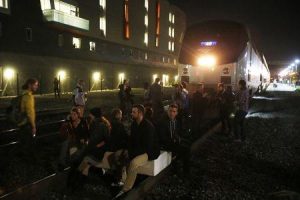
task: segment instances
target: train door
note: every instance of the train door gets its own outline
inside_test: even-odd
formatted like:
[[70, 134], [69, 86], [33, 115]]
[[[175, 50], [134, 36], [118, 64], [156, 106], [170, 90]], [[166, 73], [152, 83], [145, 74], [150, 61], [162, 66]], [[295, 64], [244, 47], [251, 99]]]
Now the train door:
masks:
[[232, 63], [230, 64], [222, 65], [220, 66], [221, 70], [220, 78], [220, 82], [227, 86], [234, 86], [235, 78], [234, 79], [235, 73], [234, 74], [235, 70], [235, 66], [234, 63]]

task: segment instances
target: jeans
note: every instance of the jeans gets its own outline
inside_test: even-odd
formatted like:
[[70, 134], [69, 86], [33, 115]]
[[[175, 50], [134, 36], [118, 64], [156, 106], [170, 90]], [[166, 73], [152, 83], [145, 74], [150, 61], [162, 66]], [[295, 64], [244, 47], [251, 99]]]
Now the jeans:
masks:
[[241, 139], [243, 142], [246, 138], [246, 136], [244, 132], [244, 121], [247, 114], [247, 112], [241, 110], [237, 110], [239, 111], [236, 111], [234, 121], [234, 130], [235, 138], [237, 139]]

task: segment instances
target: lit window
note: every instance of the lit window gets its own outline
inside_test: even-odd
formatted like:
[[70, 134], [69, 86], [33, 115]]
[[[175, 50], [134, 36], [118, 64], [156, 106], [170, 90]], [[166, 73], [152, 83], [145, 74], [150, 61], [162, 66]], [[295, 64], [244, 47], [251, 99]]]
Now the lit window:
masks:
[[104, 11], [106, 8], [106, 0], [99, 0], [99, 3], [100, 5], [103, 9]]
[[174, 39], [175, 33], [175, 29], [173, 27], [172, 32], [172, 36]]
[[149, 1], [147, 0], [145, 0], [145, 7], [148, 13], [149, 7]]
[[0, 7], [4, 8], [8, 8], [8, 0], [0, 0]]
[[59, 34], [58, 37], [58, 46], [61, 47], [63, 46], [64, 38], [63, 39], [63, 34]]
[[172, 13], [170, 11], [169, 16], [169, 22], [172, 22]]
[[156, 33], [155, 46], [157, 47], [159, 46], [159, 42], [160, 28], [160, 14], [161, 10], [160, 3], [161, 2], [157, 1], [156, 8]]
[[172, 50], [174, 53], [175, 49], [175, 45], [173, 41], [172, 43]]
[[169, 41], [168, 44], [168, 50], [171, 51], [172, 45], [171, 46], [171, 41]]
[[82, 39], [78, 38], [73, 37], [73, 48], [77, 49], [81, 48], [81, 40]]
[[[41, 8], [43, 10], [51, 9], [51, 5], [50, 0], [40, 0]], [[1, 0], [0, 1], [1, 3]]]
[[160, 38], [156, 37], [155, 44], [156, 47], [160, 46], [159, 45], [159, 39]]
[[144, 42], [147, 47], [148, 45], [148, 32], [145, 32], [144, 37]]
[[148, 60], [148, 55], [149, 54], [145, 53], [145, 60]]
[[104, 16], [105, 17], [100, 17], [99, 27], [103, 34], [103, 36], [106, 36], [106, 17]]
[[129, 39], [130, 37], [129, 22], [129, 0], [124, 0], [124, 35], [125, 39]]
[[178, 60], [174, 59], [174, 65], [177, 65], [177, 61]]
[[145, 15], [145, 26], [148, 27], [148, 15]]
[[26, 28], [25, 31], [26, 37], [26, 41], [31, 42], [32, 40], [32, 29], [30, 28]]
[[174, 25], [175, 21], [175, 15], [173, 13], [172, 18], [172, 22]]
[[91, 42], [89, 43], [90, 47], [90, 51], [95, 51], [96, 49], [96, 43], [95, 42]]
[[162, 59], [163, 63], [165, 62], [165, 58], [164, 55]]
[[63, 2], [59, 0], [54, 0], [54, 3], [55, 9], [64, 13], [69, 14], [75, 16], [79, 16], [79, 8], [73, 5]]
[[173, 28], [169, 27], [169, 34], [170, 38], [172, 35], [172, 29]]

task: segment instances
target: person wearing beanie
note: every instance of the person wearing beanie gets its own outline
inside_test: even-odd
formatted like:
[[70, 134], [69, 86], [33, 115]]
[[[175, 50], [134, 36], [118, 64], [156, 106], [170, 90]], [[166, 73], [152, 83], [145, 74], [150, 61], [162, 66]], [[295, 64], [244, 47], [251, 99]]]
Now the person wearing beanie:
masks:
[[89, 137], [88, 144], [86, 150], [85, 157], [79, 167], [79, 170], [83, 172], [84, 175], [88, 175], [88, 173], [90, 166], [87, 161], [88, 160], [92, 160], [96, 162], [98, 162], [102, 160], [104, 154], [107, 149], [107, 145], [110, 133], [110, 124], [108, 120], [102, 116], [102, 112], [101, 108], [97, 107], [92, 109], [91, 108], [89, 115]]

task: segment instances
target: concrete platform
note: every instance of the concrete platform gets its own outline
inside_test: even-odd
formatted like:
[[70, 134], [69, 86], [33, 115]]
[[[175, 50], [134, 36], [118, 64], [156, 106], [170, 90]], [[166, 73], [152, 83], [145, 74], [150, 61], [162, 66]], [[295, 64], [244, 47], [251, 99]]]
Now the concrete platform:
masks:
[[171, 152], [161, 151], [160, 155], [157, 159], [152, 161], [148, 161], [148, 163], [147, 164], [143, 166], [138, 169], [138, 174], [140, 174], [150, 176], [155, 176], [158, 174], [167, 167], [171, 164], [172, 158], [172, 154]]

